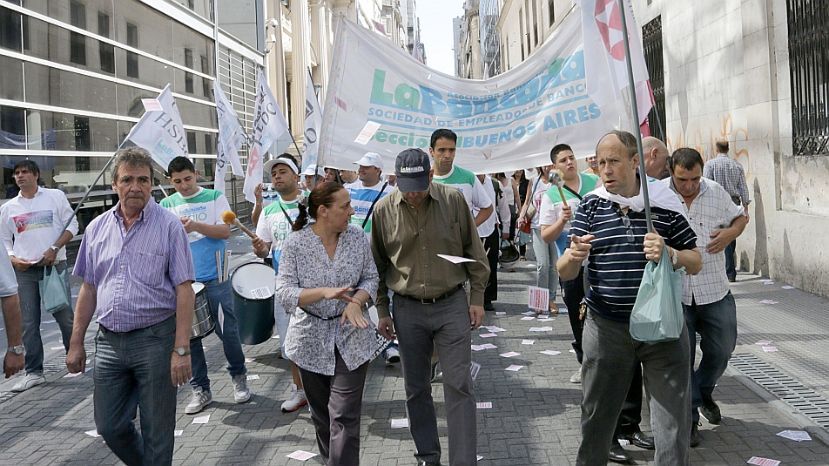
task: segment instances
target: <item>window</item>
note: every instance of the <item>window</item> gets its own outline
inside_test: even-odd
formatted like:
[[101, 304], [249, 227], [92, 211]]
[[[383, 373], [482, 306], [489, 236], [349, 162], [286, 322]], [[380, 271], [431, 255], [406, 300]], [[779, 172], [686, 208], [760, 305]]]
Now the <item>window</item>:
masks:
[[196, 143], [196, 133], [193, 131], [186, 131], [187, 145], [189, 154], [193, 154], [197, 152]]
[[664, 129], [665, 115], [665, 99], [664, 76], [663, 54], [661, 20], [661, 16], [656, 17], [642, 27], [643, 49], [655, 103], [648, 116], [648, 121], [651, 129], [651, 133], [664, 141], [665, 137]]
[[524, 20], [523, 9], [519, 9], [519, 26], [520, 30], [521, 52], [521, 61], [525, 60], [525, 45]]
[[[202, 90], [203, 96], [207, 98], [212, 101], [213, 99], [212, 91], [210, 83], [212, 81], [206, 78], [202, 78]], [[207, 56], [201, 54], [201, 71], [206, 74], [211, 74], [209, 61]]]
[[555, 2], [554, 0], [548, 0], [548, 25], [551, 26], [555, 23], [555, 10], [554, 6]]
[[21, 51], [22, 40], [21, 15], [6, 8], [0, 7], [0, 47], [17, 51]]
[[[70, 32], [70, 61], [75, 64], [86, 65], [86, 36], [75, 32]], [[82, 3], [75, 1], [70, 1], [70, 23], [79, 28], [86, 29], [86, 16], [85, 7]]]
[[824, 2], [816, 1], [786, 1], [787, 7], [789, 56], [790, 61], [792, 108], [792, 141], [793, 155], [829, 155], [829, 51], [829, 37], [826, 33], [826, 25], [829, 20], [829, 11]]
[[538, 30], [540, 26], [538, 21], [537, 8], [537, 0], [530, 0], [532, 7], [532, 20], [529, 24], [533, 25], [532, 30], [533, 28], [533, 42], [534, 46], [538, 45], [539, 41]]
[[[115, 55], [114, 46], [99, 41], [99, 55], [101, 70], [111, 74], [115, 72]], [[110, 15], [99, 11], [98, 16], [98, 34], [104, 37], [110, 38]]]
[[[128, 51], [126, 56], [127, 74], [128, 77], [137, 78], [139, 77], [138, 54]], [[139, 46], [139, 34], [137, 25], [127, 22], [126, 26], [127, 32], [127, 45], [136, 48]]]
[[[194, 84], [193, 82], [194, 78], [193, 74], [189, 72], [185, 72], [185, 92], [193, 94], [194, 88]], [[186, 67], [192, 69], [193, 67], [193, 50], [189, 48], [184, 48], [184, 63]]]

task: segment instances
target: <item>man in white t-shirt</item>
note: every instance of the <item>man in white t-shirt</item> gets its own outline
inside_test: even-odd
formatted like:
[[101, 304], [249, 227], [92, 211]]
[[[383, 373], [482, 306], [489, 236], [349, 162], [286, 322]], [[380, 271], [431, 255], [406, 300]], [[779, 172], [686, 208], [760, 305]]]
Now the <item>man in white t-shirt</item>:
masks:
[[[21, 192], [0, 207], [0, 236], [15, 270], [23, 322], [23, 343], [26, 349], [25, 362], [26, 376], [11, 388], [13, 392], [21, 392], [46, 382], [43, 376], [43, 346], [40, 333], [41, 315], [41, 298], [38, 283], [51, 268], [62, 274], [66, 268], [66, 252], [64, 247], [78, 231], [78, 222], [64, 193], [57, 189], [50, 189], [38, 186], [40, 172], [36, 162], [24, 159], [14, 166], [14, 179]], [[68, 352], [73, 323], [73, 311], [70, 304], [52, 313], [60, 329], [64, 348]], [[66, 296], [71, 297], [68, 279], [63, 279]]]

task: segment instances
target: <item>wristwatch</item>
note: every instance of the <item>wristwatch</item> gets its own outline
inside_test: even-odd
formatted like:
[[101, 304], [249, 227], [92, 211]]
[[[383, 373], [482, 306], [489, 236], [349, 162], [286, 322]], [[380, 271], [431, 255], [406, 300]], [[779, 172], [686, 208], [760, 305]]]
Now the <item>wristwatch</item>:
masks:
[[25, 353], [25, 349], [24, 345], [20, 345], [12, 346], [8, 348], [11, 353], [18, 355], [22, 355]]
[[670, 248], [670, 253], [671, 261], [673, 266], [676, 266], [678, 262], [678, 253], [676, 249], [672, 248]]
[[187, 347], [176, 347], [175, 349], [174, 347], [174, 352], [178, 354], [180, 356], [185, 356], [190, 354], [189, 348]]
[[58, 252], [58, 251], [60, 248], [59, 247], [55, 245], [52, 245], [48, 248], [54, 252]]

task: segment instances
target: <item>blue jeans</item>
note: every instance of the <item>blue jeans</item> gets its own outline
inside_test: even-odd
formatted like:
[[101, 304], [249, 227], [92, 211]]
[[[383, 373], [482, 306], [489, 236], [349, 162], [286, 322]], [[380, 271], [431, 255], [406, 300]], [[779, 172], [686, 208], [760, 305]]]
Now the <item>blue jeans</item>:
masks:
[[[731, 355], [736, 346], [737, 332], [736, 303], [730, 291], [719, 301], [704, 305], [693, 304], [689, 306], [683, 305], [685, 318], [689, 334], [692, 377], [692, 421], [697, 422], [699, 418], [698, 408], [702, 405], [702, 400], [712, 400], [712, 395], [715, 385], [726, 369]], [[700, 347], [703, 354], [698, 368], [694, 371], [696, 340], [696, 334], [700, 334]]]
[[[215, 323], [215, 330], [216, 334], [222, 342], [225, 357], [228, 362], [227, 369], [231, 377], [246, 374], [245, 359], [241, 346], [238, 328], [238, 323], [233, 304], [233, 293], [230, 281], [220, 282], [213, 280], [205, 283], [210, 315]], [[206, 391], [210, 391], [210, 385], [204, 351], [201, 338], [191, 340], [190, 345], [191, 352], [192, 378], [189, 384], [195, 389], [199, 387]], [[219, 326], [218, 312], [219, 304], [221, 304], [223, 315], [223, 325]]]
[[[174, 343], [176, 323], [174, 316], [162, 322], [146, 328], [122, 333], [112, 332], [100, 327], [95, 338], [96, 349], [94, 371], [94, 416], [97, 429], [108, 446], [119, 459], [128, 465], [168, 465], [172, 463], [176, 414], [176, 387], [172, 384], [170, 362]], [[135, 430], [136, 409], [140, 409], [140, 433]]]
[[[31, 266], [25, 272], [15, 271], [18, 284], [18, 293], [22, 317], [23, 331], [23, 343], [26, 349], [25, 360], [25, 369], [27, 374], [42, 374], [44, 354], [40, 330], [42, 311], [40, 305], [39, 281], [44, 277], [44, 267], [38, 266]], [[73, 311], [71, 307], [67, 307], [52, 314], [60, 329], [64, 348], [68, 352], [69, 344], [71, 337], [73, 322]], [[66, 269], [66, 260], [54, 265], [59, 273]], [[66, 293], [71, 297], [68, 276], [65, 282]]]
[[726, 274], [729, 280], [736, 280], [736, 240], [732, 240], [726, 247], [724, 251], [725, 255], [725, 260]]

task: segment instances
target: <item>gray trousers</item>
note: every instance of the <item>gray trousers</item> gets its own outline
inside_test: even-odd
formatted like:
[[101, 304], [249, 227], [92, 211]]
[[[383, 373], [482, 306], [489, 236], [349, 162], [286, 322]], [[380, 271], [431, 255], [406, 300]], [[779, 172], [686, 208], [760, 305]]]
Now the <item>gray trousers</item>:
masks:
[[470, 370], [471, 360], [471, 333], [468, 301], [464, 290], [460, 289], [434, 304], [425, 304], [397, 295], [393, 296], [394, 322], [398, 340], [407, 398], [406, 404], [411, 434], [415, 444], [417, 460], [439, 463], [441, 454], [436, 415], [431, 389], [431, 354], [436, 347], [443, 374], [445, 405], [449, 436], [449, 464], [453, 466], [477, 465], [476, 453], [477, 444], [476, 407]]
[[339, 465], [350, 466], [359, 464], [360, 447], [360, 421], [363, 392], [369, 362], [360, 366], [351, 372], [335, 348], [335, 374], [331, 376], [320, 374], [300, 368], [300, 375], [309, 404], [313, 423], [315, 427], [317, 444], [326, 465]]
[[683, 329], [681, 336], [677, 341], [648, 344], [637, 342], [629, 335], [629, 323], [612, 321], [588, 312], [583, 329], [583, 344], [584, 356], [582, 368], [583, 399], [582, 404], [582, 442], [579, 449], [576, 464], [589, 466], [606, 464], [615, 426], [628, 390], [638, 358], [642, 365], [644, 383], [650, 397], [651, 428], [655, 436], [655, 464], [659, 466], [683, 466], [689, 464], [689, 450], [691, 421], [690, 410], [690, 361], [687, 329]]

